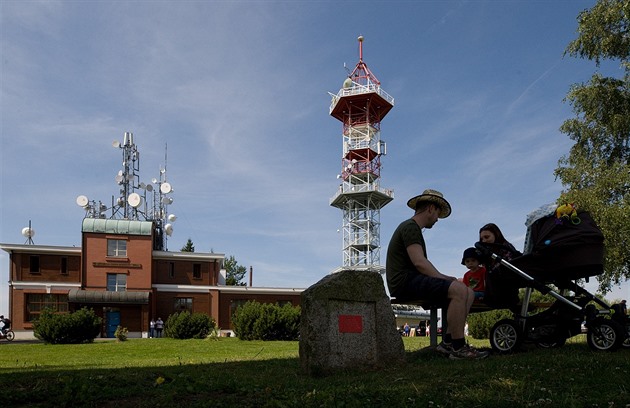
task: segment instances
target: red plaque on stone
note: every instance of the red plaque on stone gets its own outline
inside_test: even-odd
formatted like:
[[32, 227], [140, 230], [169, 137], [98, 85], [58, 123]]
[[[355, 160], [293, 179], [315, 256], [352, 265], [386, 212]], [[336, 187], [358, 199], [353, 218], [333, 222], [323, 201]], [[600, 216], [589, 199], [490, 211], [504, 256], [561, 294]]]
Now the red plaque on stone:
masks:
[[363, 333], [363, 323], [361, 315], [338, 315], [338, 321], [339, 333]]

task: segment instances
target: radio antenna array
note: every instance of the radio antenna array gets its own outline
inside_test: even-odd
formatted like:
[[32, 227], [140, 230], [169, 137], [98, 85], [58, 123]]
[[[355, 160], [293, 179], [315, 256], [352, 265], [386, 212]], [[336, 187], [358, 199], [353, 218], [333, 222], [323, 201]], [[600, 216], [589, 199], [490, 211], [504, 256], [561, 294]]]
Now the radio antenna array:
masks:
[[76, 204], [85, 209], [85, 218], [119, 219], [128, 220], [151, 221], [155, 226], [155, 237], [154, 250], [167, 250], [167, 237], [173, 234], [172, 222], [176, 221], [176, 216], [168, 213], [168, 206], [173, 203], [172, 193], [173, 189], [166, 176], [167, 145], [165, 149], [165, 160], [164, 167], [160, 167], [159, 178], [152, 178], [151, 183], [140, 182], [140, 153], [134, 141], [133, 133], [125, 131], [122, 143], [117, 140], [113, 141], [112, 146], [122, 151], [122, 167], [114, 178], [119, 188], [119, 194], [112, 197], [110, 208], [101, 201], [90, 200], [86, 195], [77, 196]]

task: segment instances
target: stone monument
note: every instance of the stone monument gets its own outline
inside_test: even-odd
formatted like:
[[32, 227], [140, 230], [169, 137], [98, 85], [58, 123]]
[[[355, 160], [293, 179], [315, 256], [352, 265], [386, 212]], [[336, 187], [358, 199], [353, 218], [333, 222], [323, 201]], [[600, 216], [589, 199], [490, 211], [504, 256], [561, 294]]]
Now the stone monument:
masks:
[[350, 368], [355, 369], [387, 367], [404, 361], [405, 355], [402, 339], [396, 327], [395, 319], [388, 296], [385, 291], [383, 279], [378, 272], [346, 270], [325, 277], [302, 293], [301, 298], [301, 319], [299, 351], [302, 370], [311, 375], [322, 375], [338, 369]]

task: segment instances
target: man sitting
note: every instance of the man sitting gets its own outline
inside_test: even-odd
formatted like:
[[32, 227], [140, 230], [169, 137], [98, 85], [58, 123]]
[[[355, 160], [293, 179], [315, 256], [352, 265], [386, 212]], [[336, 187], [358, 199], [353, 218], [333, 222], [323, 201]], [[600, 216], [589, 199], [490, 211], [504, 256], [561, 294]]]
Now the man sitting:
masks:
[[433, 190], [425, 190], [422, 194], [410, 199], [407, 205], [416, 212], [413, 217], [401, 223], [393, 234], [388, 247], [386, 265], [387, 282], [390, 294], [400, 302], [411, 300], [425, 300], [440, 305], [448, 305], [446, 316], [448, 327], [442, 342], [437, 346], [437, 351], [454, 359], [478, 359], [488, 357], [488, 352], [479, 351], [466, 344], [464, 330], [467, 316], [474, 299], [473, 290], [457, 280], [457, 278], [440, 273], [427, 258], [426, 246], [422, 233], [422, 228], [432, 228], [439, 218], [447, 218], [451, 212], [451, 207], [440, 192]]

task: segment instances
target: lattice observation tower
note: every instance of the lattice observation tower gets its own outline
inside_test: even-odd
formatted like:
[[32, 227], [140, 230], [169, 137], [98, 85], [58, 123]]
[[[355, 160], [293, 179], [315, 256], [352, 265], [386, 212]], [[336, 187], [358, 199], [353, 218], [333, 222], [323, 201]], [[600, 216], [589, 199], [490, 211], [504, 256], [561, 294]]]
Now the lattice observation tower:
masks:
[[363, 269], [381, 272], [385, 269], [380, 264], [380, 209], [394, 199], [393, 190], [382, 188], [380, 184], [381, 170], [381, 157], [386, 154], [386, 143], [380, 139], [381, 121], [394, 106], [394, 98], [383, 90], [380, 83], [363, 60], [363, 37], [359, 35], [359, 60], [354, 69], [343, 83], [342, 88], [335, 94], [330, 93], [332, 99], [329, 111], [330, 115], [342, 123], [342, 149], [341, 172], [338, 176], [341, 182], [337, 192], [330, 200], [330, 205], [343, 211], [343, 262], [342, 269]]

